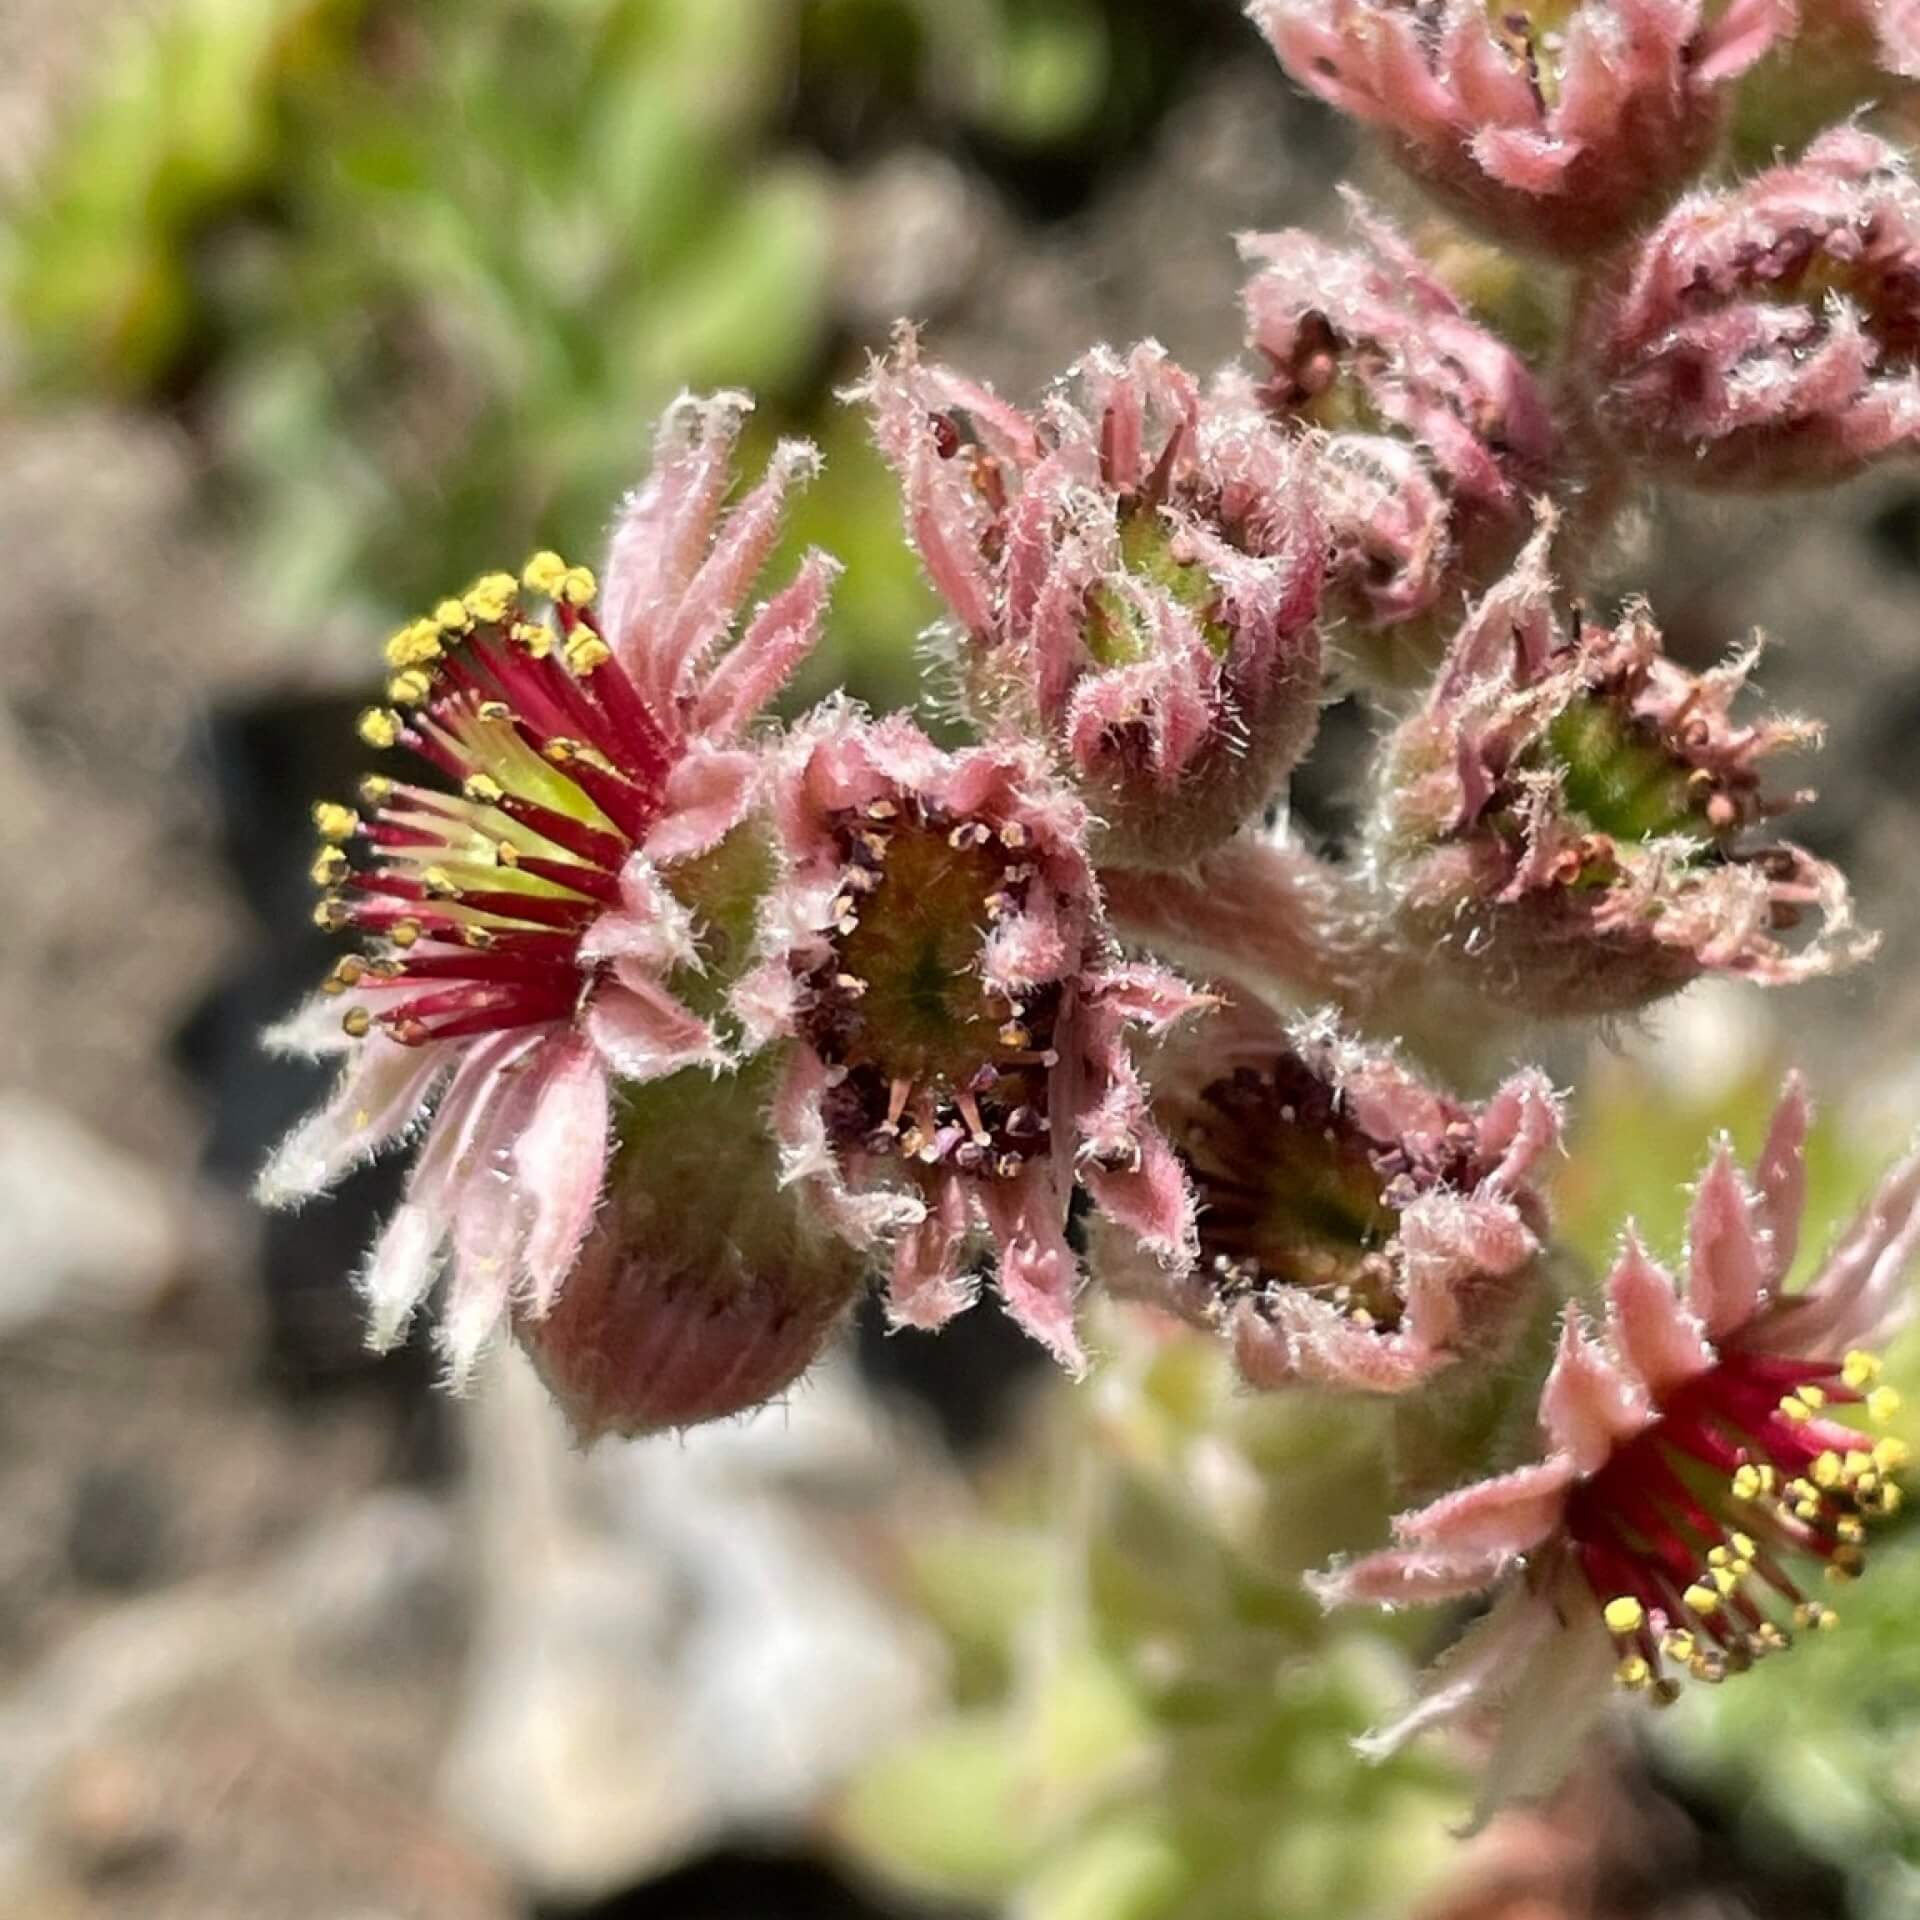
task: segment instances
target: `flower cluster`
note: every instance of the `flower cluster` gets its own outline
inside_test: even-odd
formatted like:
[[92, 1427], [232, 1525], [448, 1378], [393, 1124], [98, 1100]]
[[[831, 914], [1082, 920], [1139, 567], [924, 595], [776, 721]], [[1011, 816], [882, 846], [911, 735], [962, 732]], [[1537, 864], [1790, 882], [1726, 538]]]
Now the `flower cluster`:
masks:
[[[826, 630], [837, 562], [818, 550], [777, 566], [787, 502], [819, 457], [789, 440], [739, 489], [744, 397], [683, 398], [658, 425], [649, 477], [618, 510], [602, 575], [543, 551], [399, 628], [362, 740], [404, 758], [316, 812], [320, 925], [360, 939], [275, 1041], [340, 1064], [336, 1090], [270, 1157], [261, 1197], [301, 1204], [389, 1145], [415, 1148], [404, 1190], [360, 1274], [374, 1344], [392, 1345], [445, 1274], [436, 1334], [457, 1387], [496, 1337], [519, 1343], [583, 1436], [645, 1433], [739, 1413], [793, 1388], [872, 1288], [893, 1328], [933, 1332], [990, 1290], [1070, 1375], [1091, 1365], [1086, 1293], [1103, 1288], [1158, 1339], [1217, 1341], [1251, 1394], [1300, 1395], [1392, 1440], [1404, 1511], [1315, 1582], [1329, 1604], [1491, 1599], [1381, 1747], [1441, 1720], [1500, 1721], [1490, 1797], [1547, 1781], [1612, 1680], [1655, 1701], [1738, 1672], [1836, 1617], [1813, 1583], [1853, 1578], [1906, 1460], [1877, 1371], [1920, 1248], [1920, 1156], [1901, 1162], [1809, 1285], [1794, 1292], [1808, 1101], [1792, 1080], [1750, 1179], [1721, 1147], [1695, 1193], [1683, 1286], [1632, 1235], [1598, 1282], [1556, 1234], [1551, 1198], [1567, 1100], [1519, 1055], [1539, 1023], [1629, 1017], [1707, 975], [1784, 988], [1868, 959], [1841, 869], [1775, 830], [1809, 796], [1770, 776], [1818, 727], [1747, 709], [1757, 643], [1702, 671], [1603, 567], [1622, 508], [1662, 483], [1750, 492], [1829, 483], [1914, 444], [1920, 421], [1920, 197], [1905, 152], [1849, 115], [1757, 178], [1711, 175], [1726, 124], [1795, 81], [1794, 47], [1823, 89], [1863, 45], [1891, 79], [1916, 68], [1912, 9], [1858, 0], [1803, 43], [1787, 0], [1253, 0], [1254, 17], [1298, 82], [1364, 123], [1449, 212], [1555, 264], [1537, 340], [1516, 343], [1446, 227], [1397, 230], [1352, 194], [1347, 244], [1296, 230], [1243, 236], [1245, 356], [1200, 376], [1151, 343], [1088, 350], [1031, 406], [929, 356], [906, 325], [851, 392], [898, 484], [901, 529], [945, 605], [943, 704], [875, 716], [841, 690], [803, 714], [773, 709]], [[1332, 697], [1374, 709], [1356, 845], [1325, 854], [1286, 823], [1287, 785]], [[1537, 1398], [1539, 1458], [1514, 1444]]]

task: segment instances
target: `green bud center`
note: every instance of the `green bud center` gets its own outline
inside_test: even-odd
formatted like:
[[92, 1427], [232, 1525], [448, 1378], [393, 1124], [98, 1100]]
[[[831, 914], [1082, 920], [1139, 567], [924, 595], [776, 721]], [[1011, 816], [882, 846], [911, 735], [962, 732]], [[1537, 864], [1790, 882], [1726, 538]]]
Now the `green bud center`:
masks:
[[[1120, 552], [1127, 572], [1146, 586], [1164, 593], [1195, 616], [1214, 656], [1224, 658], [1231, 645], [1231, 631], [1213, 616], [1218, 596], [1212, 576], [1201, 562], [1176, 558], [1174, 532], [1156, 506], [1140, 499], [1123, 504], [1118, 523]], [[1125, 593], [1103, 583], [1090, 594], [1084, 638], [1097, 664], [1110, 668], [1133, 664], [1149, 656], [1154, 647], [1151, 627]]]

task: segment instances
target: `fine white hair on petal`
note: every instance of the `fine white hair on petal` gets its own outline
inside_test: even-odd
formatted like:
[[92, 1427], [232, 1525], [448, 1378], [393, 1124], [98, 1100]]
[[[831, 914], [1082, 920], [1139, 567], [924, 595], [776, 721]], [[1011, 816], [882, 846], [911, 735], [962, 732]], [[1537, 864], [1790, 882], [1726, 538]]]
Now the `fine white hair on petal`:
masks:
[[318, 1195], [406, 1131], [420, 1117], [435, 1085], [449, 1064], [445, 1047], [406, 1048], [377, 1035], [359, 1043], [359, 1051], [348, 1063], [327, 1103], [300, 1122], [275, 1150], [255, 1182], [255, 1196], [262, 1205], [272, 1208], [291, 1207]]
[[398, 1343], [414, 1311], [431, 1288], [439, 1268], [447, 1222], [421, 1205], [407, 1200], [398, 1207], [377, 1238], [355, 1281], [368, 1310], [367, 1345], [378, 1353], [388, 1351]]

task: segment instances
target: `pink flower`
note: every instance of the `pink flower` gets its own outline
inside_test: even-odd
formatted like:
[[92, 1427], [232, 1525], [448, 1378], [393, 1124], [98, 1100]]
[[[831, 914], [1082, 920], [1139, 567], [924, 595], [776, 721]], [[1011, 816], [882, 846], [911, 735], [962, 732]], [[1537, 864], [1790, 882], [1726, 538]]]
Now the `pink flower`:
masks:
[[[298, 1050], [347, 1054], [334, 1096], [279, 1145], [258, 1182], [267, 1203], [299, 1205], [387, 1146], [418, 1136], [413, 1172], [361, 1275], [375, 1346], [391, 1346], [451, 1252], [441, 1339], [456, 1384], [509, 1312], [534, 1328], [553, 1310], [593, 1230], [621, 1129], [619, 1101], [690, 1066], [722, 1069], [738, 1021], [727, 995], [728, 951], [751, 945], [757, 894], [752, 847], [761, 758], [744, 731], [816, 640], [835, 566], [819, 552], [726, 643], [778, 533], [786, 490], [816, 464], [806, 444], [783, 443], [767, 476], [722, 518], [744, 398], [679, 401], [659, 425], [653, 474], [621, 509], [602, 592], [589, 572], [542, 553], [521, 578], [492, 573], [389, 641], [390, 703], [361, 718], [369, 745], [408, 747], [431, 772], [422, 783], [382, 775], [365, 783], [363, 811], [321, 804], [320, 924], [369, 936], [368, 950], [345, 958], [281, 1039]], [[694, 1419], [732, 1407], [681, 1395], [667, 1417]]]
[[1262, 1389], [1302, 1383], [1375, 1392], [1410, 1390], [1461, 1358], [1499, 1360], [1524, 1322], [1546, 1215], [1533, 1183], [1538, 1164], [1559, 1144], [1560, 1106], [1541, 1074], [1516, 1074], [1479, 1110], [1437, 1093], [1388, 1050], [1360, 1046], [1323, 1014], [1286, 1026], [1239, 988], [1229, 990], [1229, 1008], [1171, 1045], [1155, 1066], [1155, 1106], [1198, 1200], [1198, 1265], [1184, 1276], [1153, 1269], [1124, 1247], [1096, 1241], [1096, 1268], [1119, 1292], [1165, 1305], [1230, 1339], [1243, 1377]]
[[1907, 1275], [1920, 1248], [1920, 1152], [1900, 1163], [1803, 1293], [1784, 1293], [1803, 1210], [1806, 1104], [1798, 1082], [1789, 1082], [1749, 1187], [1723, 1141], [1694, 1196], [1684, 1293], [1629, 1233], [1607, 1283], [1604, 1334], [1573, 1306], [1539, 1404], [1544, 1458], [1476, 1483], [1395, 1520], [1396, 1546], [1334, 1568], [1317, 1582], [1326, 1602], [1430, 1603], [1491, 1590], [1493, 1607], [1434, 1668], [1413, 1710], [1368, 1742], [1378, 1755], [1434, 1723], [1499, 1719], [1500, 1732], [1484, 1804], [1551, 1785], [1604, 1697], [1608, 1677], [1661, 1703], [1678, 1693], [1677, 1674], [1713, 1682], [1789, 1645], [1792, 1631], [1832, 1625], [1833, 1614], [1803, 1588], [1807, 1568], [1842, 1582], [1862, 1570], [1865, 1523], [1896, 1509], [1906, 1449], [1834, 1417], [1857, 1410], [1884, 1419], [1898, 1397], [1871, 1384], [1879, 1366], [1872, 1352], [1908, 1311]]
[[898, 1323], [935, 1328], [968, 1303], [964, 1266], [981, 1225], [997, 1250], [999, 1290], [1014, 1317], [1071, 1369], [1083, 1363], [1072, 1315], [1078, 1267], [1063, 1230], [1075, 1183], [1156, 1257], [1176, 1265], [1192, 1257], [1192, 1201], [1128, 1056], [1128, 1029], [1161, 1030], [1206, 1003], [1170, 973], [1121, 963], [1109, 948], [1085, 847], [1086, 813], [1032, 749], [1008, 746], [942, 753], [903, 715], [872, 723], [837, 705], [820, 712], [788, 750], [777, 802], [791, 876], [779, 910], [791, 932], [785, 961], [762, 971], [766, 1022], [800, 1042], [774, 1115], [793, 1177], [816, 1179], [833, 1222], [856, 1243], [892, 1242], [891, 1314]]
[[1370, 629], [1400, 627], [1492, 579], [1513, 560], [1531, 525], [1530, 498], [1550, 482], [1557, 447], [1545, 399], [1523, 360], [1496, 335], [1479, 326], [1411, 248], [1350, 191], [1348, 208], [1361, 245], [1343, 250], [1301, 230], [1241, 237], [1242, 256], [1259, 267], [1244, 289], [1250, 340], [1272, 367], [1257, 396], [1278, 418], [1328, 432], [1319, 469], [1332, 552], [1328, 608], [1360, 631], [1360, 661], [1382, 649], [1367, 644]]
[[[1847, 884], [1837, 870], [1794, 845], [1757, 833], [1781, 805], [1761, 793], [1760, 764], [1769, 753], [1818, 737], [1798, 720], [1735, 721], [1731, 709], [1758, 655], [1751, 652], [1703, 676], [1667, 661], [1648, 609], [1635, 605], [1612, 630], [1583, 622], [1571, 635], [1559, 623], [1546, 559], [1553, 526], [1547, 519], [1509, 576], [1469, 614], [1425, 703], [1387, 739], [1379, 761], [1372, 862], [1405, 939], [1528, 1012], [1597, 1015], [1637, 1008], [1711, 970], [1771, 985], [1797, 982], [1865, 958], [1874, 944], [1853, 932]], [[1778, 939], [1812, 908], [1824, 919], [1817, 936], [1794, 952]]]
[[1100, 348], [1078, 363], [1038, 417], [1025, 415], [959, 374], [921, 362], [912, 333], [902, 333], [893, 360], [875, 368], [866, 387], [880, 445], [901, 478], [911, 536], [964, 634], [966, 682], [983, 717], [1042, 732], [1096, 814], [1102, 860], [1169, 866], [1220, 840], [1263, 806], [1308, 744], [1317, 720], [1320, 650], [1316, 626], [1324, 542], [1306, 453], [1228, 388], [1209, 398], [1151, 342], [1122, 359]]
[[1458, 212], [1506, 243], [1578, 260], [1595, 255], [1661, 206], [1706, 159], [1718, 134], [1726, 85], [1753, 64], [1794, 22], [1793, 0], [1736, 0], [1716, 10], [1697, 0], [1564, 0], [1493, 6], [1482, 0], [1249, 0], [1248, 10], [1298, 84], [1382, 133], [1399, 163]]
[[1595, 302], [1582, 335], [1601, 428], [1632, 453], [1683, 484], [1745, 491], [1828, 484], [1920, 439], [1920, 190], [1898, 149], [1850, 125], [1821, 136], [1797, 163], [1774, 168], [1732, 191], [1696, 195], [1682, 202], [1631, 254], [1613, 293]]

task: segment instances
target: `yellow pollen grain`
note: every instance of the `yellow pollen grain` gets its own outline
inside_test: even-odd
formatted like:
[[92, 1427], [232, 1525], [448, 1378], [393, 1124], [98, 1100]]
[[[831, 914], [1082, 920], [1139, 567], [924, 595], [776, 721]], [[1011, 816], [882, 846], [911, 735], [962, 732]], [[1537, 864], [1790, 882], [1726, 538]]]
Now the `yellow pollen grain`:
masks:
[[532, 556], [524, 566], [521, 577], [523, 584], [529, 589], [555, 598], [568, 572], [567, 564], [560, 555], [550, 550], [541, 550]]
[[1874, 1388], [1866, 1396], [1865, 1404], [1869, 1419], [1878, 1424], [1883, 1424], [1894, 1418], [1900, 1411], [1903, 1403], [1898, 1390], [1890, 1386], [1883, 1385]]
[[427, 701], [433, 690], [433, 680], [429, 674], [417, 668], [404, 671], [392, 677], [387, 684], [387, 697], [395, 706], [417, 706]]
[[1864, 1522], [1855, 1515], [1842, 1515], [1834, 1521], [1835, 1536], [1844, 1543], [1856, 1545], [1863, 1544], [1866, 1538], [1866, 1528]]
[[1650, 1665], [1642, 1656], [1634, 1655], [1621, 1661], [1615, 1671], [1615, 1683], [1628, 1690], [1638, 1690], [1648, 1685], [1652, 1677]]
[[404, 950], [413, 946], [421, 937], [421, 927], [417, 922], [410, 920], [401, 920], [393, 925], [388, 932], [388, 937], [394, 945]]
[[597, 582], [591, 570], [581, 566], [567, 568], [559, 583], [556, 597], [565, 604], [577, 608], [590, 606], [597, 592]]
[[1874, 1443], [1871, 1455], [1872, 1462], [1883, 1472], [1892, 1473], [1903, 1471], [1911, 1462], [1911, 1450], [1907, 1442], [1897, 1436], [1888, 1435], [1879, 1439]]
[[445, 868], [436, 865], [424, 868], [420, 875], [420, 882], [429, 894], [450, 898], [459, 896], [459, 886]]
[[366, 775], [359, 784], [359, 792], [364, 803], [373, 808], [383, 807], [391, 798], [394, 790], [394, 783], [390, 778], [380, 775]]
[[1684, 1630], [1676, 1630], [1665, 1634], [1662, 1643], [1663, 1652], [1674, 1661], [1684, 1665], [1692, 1659], [1697, 1649], [1695, 1638], [1691, 1633]]
[[495, 805], [504, 797], [504, 790], [496, 780], [486, 774], [475, 774], [468, 777], [463, 786], [463, 792], [466, 798], [480, 805]]
[[1722, 1596], [1730, 1596], [1739, 1585], [1739, 1575], [1733, 1567], [1721, 1566], [1710, 1569], [1709, 1578]]
[[323, 931], [340, 932], [350, 923], [350, 915], [345, 903], [336, 897], [329, 896], [316, 903], [312, 916], [314, 924]]
[[1818, 1455], [1811, 1464], [1810, 1474], [1815, 1485], [1823, 1489], [1831, 1489], [1839, 1485], [1845, 1476], [1846, 1470], [1840, 1455], [1830, 1449]]
[[1721, 1595], [1712, 1588], [1700, 1583], [1694, 1583], [1687, 1588], [1682, 1596], [1683, 1602], [1693, 1613], [1708, 1617], [1717, 1611], [1721, 1603]]
[[1816, 1385], [1808, 1384], [1801, 1387], [1798, 1391], [1800, 1400], [1811, 1409], [1818, 1411], [1827, 1405], [1827, 1396], [1824, 1390]]
[[535, 659], [545, 659], [552, 651], [553, 637], [552, 630], [542, 623], [521, 621], [515, 623], [510, 630], [509, 638]]
[[324, 840], [332, 842], [345, 841], [358, 830], [360, 823], [358, 814], [352, 809], [336, 802], [320, 801], [312, 809], [313, 824]]
[[1609, 1631], [1615, 1634], [1630, 1634], [1638, 1631], [1645, 1624], [1646, 1614], [1642, 1603], [1632, 1595], [1617, 1596], [1607, 1602], [1603, 1610], [1603, 1618]]
[[344, 879], [349, 871], [349, 862], [341, 847], [328, 845], [324, 847], [316, 854], [309, 871], [313, 885], [329, 888], [336, 886]]
[[1903, 1502], [1902, 1488], [1890, 1482], [1879, 1488], [1874, 1497], [1874, 1511], [1882, 1517], [1890, 1516], [1898, 1512]]
[[1798, 1394], [1790, 1393], [1781, 1399], [1778, 1405], [1778, 1411], [1789, 1420], [1798, 1423], [1805, 1423], [1812, 1418], [1813, 1408]]
[[517, 592], [517, 583], [511, 575], [503, 572], [494, 572], [480, 576], [468, 589], [461, 602], [465, 610], [475, 621], [490, 624], [499, 624], [506, 620], [513, 606]]
[[1731, 1478], [1731, 1491], [1736, 1500], [1751, 1501], [1760, 1496], [1762, 1485], [1759, 1473], [1752, 1465], [1744, 1464], [1737, 1468]]
[[363, 742], [375, 748], [384, 750], [392, 747], [398, 742], [402, 729], [400, 716], [385, 708], [368, 708], [359, 717], [356, 730]]
[[569, 670], [581, 678], [589, 675], [612, 659], [611, 650], [603, 639], [582, 628], [570, 637], [564, 649], [564, 658]]
[[1742, 1559], [1750, 1562], [1758, 1552], [1757, 1544], [1749, 1535], [1735, 1530], [1729, 1536], [1735, 1553]]
[[1881, 1369], [1881, 1362], [1878, 1355], [1864, 1350], [1854, 1349], [1845, 1354], [1842, 1369], [1842, 1379], [1845, 1386], [1855, 1391], [1860, 1391], [1870, 1386], [1878, 1379]]
[[475, 618], [462, 599], [449, 597], [440, 601], [434, 609], [432, 617], [436, 626], [450, 633], [463, 633], [471, 629]]
[[441, 657], [443, 649], [440, 631], [433, 622], [424, 620], [411, 623], [394, 634], [386, 643], [385, 657], [389, 666], [397, 670], [420, 666]]

